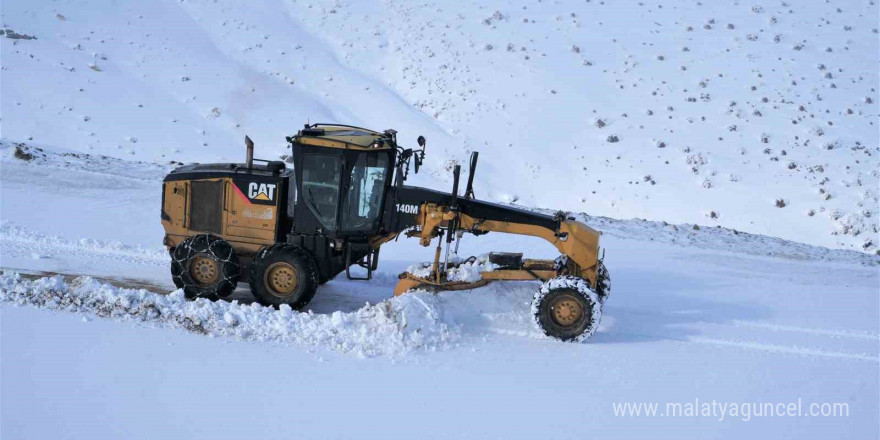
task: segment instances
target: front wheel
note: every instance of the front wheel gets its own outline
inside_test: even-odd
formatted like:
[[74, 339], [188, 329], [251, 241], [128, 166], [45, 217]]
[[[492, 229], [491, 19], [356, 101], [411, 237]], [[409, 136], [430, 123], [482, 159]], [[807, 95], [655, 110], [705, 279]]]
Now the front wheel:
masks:
[[544, 283], [535, 295], [532, 304], [532, 314], [536, 325], [546, 336], [563, 341], [582, 342], [589, 338], [598, 326], [601, 318], [601, 305], [598, 294], [591, 288], [588, 281], [574, 276], [559, 276]]
[[256, 300], [263, 305], [278, 307], [285, 303], [295, 310], [306, 306], [315, 295], [318, 284], [318, 270], [315, 262], [310, 253], [301, 248], [286, 244], [276, 244], [260, 251], [254, 258], [249, 275], [249, 280], [252, 292]]
[[611, 293], [611, 278], [609, 273], [603, 262], [601, 260], [598, 264], [597, 273], [597, 286], [596, 290], [600, 303], [604, 304]]

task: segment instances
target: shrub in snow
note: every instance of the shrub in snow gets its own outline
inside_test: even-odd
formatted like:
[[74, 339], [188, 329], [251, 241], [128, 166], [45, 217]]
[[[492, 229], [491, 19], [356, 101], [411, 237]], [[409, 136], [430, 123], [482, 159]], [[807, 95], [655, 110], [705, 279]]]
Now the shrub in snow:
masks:
[[689, 165], [694, 165], [698, 166], [705, 165], [708, 161], [701, 153], [697, 153], [692, 155], [688, 155], [685, 162]]
[[497, 21], [501, 21], [505, 19], [505, 15], [501, 12], [496, 10], [491, 16], [483, 20], [484, 25], [490, 25], [494, 22]]
[[20, 160], [26, 161], [30, 161], [34, 159], [34, 155], [23, 149], [21, 145], [16, 145], [14, 151], [14, 157]]

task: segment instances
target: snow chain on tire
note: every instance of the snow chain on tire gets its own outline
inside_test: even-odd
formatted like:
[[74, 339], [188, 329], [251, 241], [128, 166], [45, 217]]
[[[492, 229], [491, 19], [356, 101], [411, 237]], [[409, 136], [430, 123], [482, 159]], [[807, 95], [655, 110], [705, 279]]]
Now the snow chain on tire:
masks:
[[603, 262], [601, 260], [598, 264], [597, 275], [597, 286], [596, 291], [600, 303], [604, 304], [611, 293], [611, 277]]
[[[597, 283], [596, 292], [601, 303], [604, 304], [605, 300], [610, 296], [611, 290], [611, 278], [609, 273], [605, 266], [603, 261], [599, 261], [597, 271]], [[564, 255], [559, 255], [554, 261], [554, 270], [561, 276], [568, 266], [569, 262], [568, 256]]]
[[[601, 319], [601, 303], [598, 295], [590, 286], [588, 281], [579, 277], [565, 275], [553, 278], [544, 283], [536, 293], [533, 300], [531, 311], [536, 327], [547, 336], [562, 341], [583, 342], [592, 336], [598, 326]], [[556, 303], [563, 303], [581, 311], [580, 315], [567, 325], [554, 321], [554, 311], [552, 307]]]
[[[227, 296], [235, 290], [240, 273], [240, 265], [237, 255], [230, 244], [218, 236], [209, 234], [201, 234], [187, 238], [174, 248], [171, 254], [171, 268], [172, 280], [177, 287], [184, 289], [186, 298], [191, 299], [202, 297], [213, 300]], [[201, 284], [192, 277], [191, 266], [197, 257], [208, 258], [216, 264], [216, 281], [209, 284]]]

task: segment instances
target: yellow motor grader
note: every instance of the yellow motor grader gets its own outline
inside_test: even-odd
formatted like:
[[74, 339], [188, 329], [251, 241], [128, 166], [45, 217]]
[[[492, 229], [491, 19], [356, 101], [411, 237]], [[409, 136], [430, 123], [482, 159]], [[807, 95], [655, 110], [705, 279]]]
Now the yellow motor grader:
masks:
[[[247, 281], [256, 300], [262, 304], [300, 309], [308, 304], [321, 284], [344, 272], [349, 279], [370, 280], [378, 265], [380, 247], [401, 235], [418, 238], [424, 247], [437, 240], [433, 262], [422, 270], [401, 274], [394, 296], [413, 290], [463, 290], [482, 286], [494, 280], [529, 280], [542, 282], [531, 305], [536, 324], [546, 335], [565, 341], [587, 339], [598, 325], [602, 305], [610, 292], [610, 278], [599, 256], [599, 232], [561, 213], [551, 216], [474, 199], [473, 182], [478, 156], [473, 152], [464, 195], [459, 195], [460, 166], [454, 167], [452, 192], [446, 192], [405, 185], [411, 164], [417, 173], [425, 157], [425, 137], [418, 136], [418, 149], [400, 147], [395, 130], [376, 131], [353, 126], [334, 124], [309, 124], [287, 139], [292, 149], [292, 170], [284, 162], [253, 159], [253, 143], [247, 136], [245, 163], [192, 164], [176, 168], [163, 181], [161, 218], [165, 232], [164, 243], [170, 251], [172, 280], [190, 298], [204, 297], [215, 300], [233, 293], [239, 281]], [[466, 233], [481, 235], [491, 231], [541, 237], [561, 252], [555, 260], [522, 259], [522, 254], [491, 253], [478, 279], [459, 279], [450, 276], [457, 268], [472, 261], [449, 260], [450, 249]], [[350, 267], [359, 265], [361, 276], [353, 274]]]

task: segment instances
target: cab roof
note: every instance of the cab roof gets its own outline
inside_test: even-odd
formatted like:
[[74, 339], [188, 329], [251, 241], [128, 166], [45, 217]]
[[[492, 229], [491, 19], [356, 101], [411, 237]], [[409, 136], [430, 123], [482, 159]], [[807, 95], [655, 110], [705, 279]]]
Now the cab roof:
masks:
[[387, 130], [380, 132], [360, 127], [338, 124], [331, 124], [319, 123], [317, 124], [307, 125], [294, 136], [287, 140], [301, 144], [350, 149], [388, 150], [396, 147], [396, 130]]

